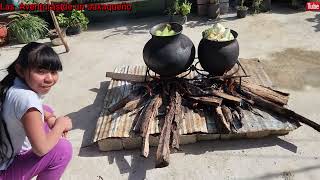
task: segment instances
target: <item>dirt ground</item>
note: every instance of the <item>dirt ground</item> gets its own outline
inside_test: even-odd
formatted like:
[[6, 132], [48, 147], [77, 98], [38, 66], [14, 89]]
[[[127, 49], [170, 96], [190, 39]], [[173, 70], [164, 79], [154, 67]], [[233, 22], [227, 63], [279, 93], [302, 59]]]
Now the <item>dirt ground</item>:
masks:
[[[68, 53], [64, 53], [64, 47], [53, 47], [60, 55], [64, 68], [60, 75], [60, 81], [52, 91], [46, 96], [45, 102], [53, 106], [58, 115], [69, 115], [73, 120], [74, 129], [69, 133], [69, 138], [73, 145], [73, 158], [63, 177], [64, 180], [125, 179], [135, 180], [146, 179], [222, 179], [231, 180], [280, 179], [291, 180], [310, 179], [315, 180], [320, 179], [320, 167], [319, 158], [320, 134], [309, 127], [303, 126], [285, 136], [259, 139], [250, 139], [223, 141], [211, 141], [181, 146], [183, 151], [172, 154], [169, 167], [158, 169], [154, 169], [155, 149], [151, 149], [151, 157], [147, 159], [140, 157], [140, 150], [105, 152], [99, 152], [96, 146], [91, 144], [96, 122], [102, 107], [103, 100], [109, 81], [105, 76], [105, 71], [111, 71], [117, 66], [126, 64], [130, 65], [143, 64], [142, 51], [145, 44], [151, 37], [148, 31], [153, 25], [168, 20], [164, 17], [150, 17], [138, 19], [106, 19], [102, 22], [90, 24], [88, 31], [76, 36], [66, 38], [72, 50]], [[192, 16], [184, 27], [183, 33], [189, 37], [197, 47], [200, 40], [202, 31], [218, 21], [239, 33], [240, 58], [259, 58], [275, 85], [280, 89], [290, 93], [289, 107], [299, 113], [315, 121], [320, 123], [320, 17], [319, 12], [297, 12], [289, 9], [279, 8], [273, 8], [272, 12], [249, 16], [243, 19], [236, 19], [234, 13], [222, 16], [219, 20], [214, 21]], [[12, 45], [0, 49], [0, 68], [4, 68], [16, 58], [20, 49], [24, 45]], [[48, 38], [40, 41], [48, 43]]]

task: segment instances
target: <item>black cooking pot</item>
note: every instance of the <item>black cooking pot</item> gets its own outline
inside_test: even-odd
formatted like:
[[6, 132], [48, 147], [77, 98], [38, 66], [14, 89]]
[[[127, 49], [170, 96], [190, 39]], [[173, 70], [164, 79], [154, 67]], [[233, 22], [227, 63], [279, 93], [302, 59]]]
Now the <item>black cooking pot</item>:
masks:
[[230, 70], [237, 63], [239, 54], [239, 45], [237, 39], [238, 33], [232, 30], [230, 30], [234, 37], [234, 39], [230, 41], [226, 41], [222, 42], [214, 41], [203, 38], [202, 39], [199, 44], [198, 49], [198, 58], [200, 63], [202, 67], [205, 71], [209, 72], [209, 74], [219, 76]]
[[[143, 58], [146, 65], [153, 71], [161, 76], [170, 77], [175, 76], [185, 71], [193, 62], [195, 55], [195, 49], [194, 45], [190, 39], [186, 36], [182, 34], [183, 27], [180, 24], [172, 22], [174, 23], [162, 23], [155, 26], [151, 28], [150, 33], [152, 37], [145, 45], [143, 51]], [[156, 31], [161, 29], [161, 31], [165, 28], [166, 24], [170, 24], [172, 29], [177, 33], [171, 36], [156, 36]]]

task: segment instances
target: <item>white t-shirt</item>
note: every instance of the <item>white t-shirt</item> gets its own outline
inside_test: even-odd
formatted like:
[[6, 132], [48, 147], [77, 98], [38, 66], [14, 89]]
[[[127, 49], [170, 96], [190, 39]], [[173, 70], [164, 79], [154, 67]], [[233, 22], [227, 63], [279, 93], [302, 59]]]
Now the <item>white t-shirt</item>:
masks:
[[[18, 78], [14, 79], [14, 85], [8, 89], [3, 106], [3, 110], [2, 112], [3, 118], [6, 123], [8, 131], [10, 136], [14, 151], [14, 156], [20, 153], [31, 150], [32, 148], [28, 138], [26, 135], [21, 119], [28, 109], [32, 108], [36, 108], [42, 115], [42, 120], [44, 120], [44, 116], [41, 96], [36, 93], [29, 88], [23, 81]], [[0, 165], [0, 169], [5, 168], [4, 165]], [[9, 166], [11, 162], [6, 165]]]

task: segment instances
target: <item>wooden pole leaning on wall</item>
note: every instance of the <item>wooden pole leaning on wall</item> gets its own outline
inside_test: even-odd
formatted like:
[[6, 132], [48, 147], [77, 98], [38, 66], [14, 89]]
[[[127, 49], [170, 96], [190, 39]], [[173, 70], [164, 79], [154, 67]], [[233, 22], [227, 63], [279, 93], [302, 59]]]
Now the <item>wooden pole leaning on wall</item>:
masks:
[[[68, 51], [69, 53], [70, 49], [62, 34], [61, 30], [57, 21], [55, 14], [53, 10], [51, 10], [49, 11], [53, 21], [54, 25], [59, 37], [64, 45], [67, 53]], [[47, 0], [47, 2], [50, 6], [51, 3], [51, 0]]]

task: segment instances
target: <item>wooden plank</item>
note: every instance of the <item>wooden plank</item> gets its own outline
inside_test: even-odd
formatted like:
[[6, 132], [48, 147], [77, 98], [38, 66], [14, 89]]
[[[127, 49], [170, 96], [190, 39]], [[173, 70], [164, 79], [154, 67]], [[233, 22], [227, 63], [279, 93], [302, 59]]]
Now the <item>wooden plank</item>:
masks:
[[211, 91], [210, 93], [215, 96], [223, 98], [225, 100], [230, 101], [236, 105], [240, 105], [241, 101], [242, 101], [241, 98], [236, 97], [225, 93], [223, 92], [215, 91]]
[[111, 79], [118, 80], [126, 81], [137, 82], [145, 82], [145, 80], [149, 81], [152, 79], [148, 77], [143, 76], [145, 75], [128, 74], [119, 73], [113, 72], [106, 72], [106, 77], [113, 78]]
[[164, 124], [162, 128], [161, 134], [160, 136], [159, 145], [157, 149], [156, 156], [156, 167], [164, 167], [169, 165], [170, 153], [170, 141], [171, 137], [172, 123], [175, 117], [176, 105], [176, 93], [174, 88], [171, 88], [170, 91], [170, 101], [168, 106], [169, 108], [164, 120]]
[[[246, 81], [242, 81], [241, 84], [241, 88], [251, 92], [264, 98], [267, 100], [274, 102], [281, 105], [287, 105], [289, 98], [289, 94], [275, 90], [274, 90], [268, 87], [266, 87], [248, 82]], [[240, 83], [238, 82], [237, 84], [239, 85]]]
[[216, 117], [218, 120], [218, 122], [217, 122], [219, 125], [219, 131], [222, 133], [230, 133], [231, 131], [230, 124], [227, 120], [224, 115], [221, 107], [219, 106], [215, 108], [215, 111]]
[[207, 105], [220, 106], [222, 102], [222, 98], [214, 97], [189, 97], [190, 99], [200, 103], [207, 104]]

